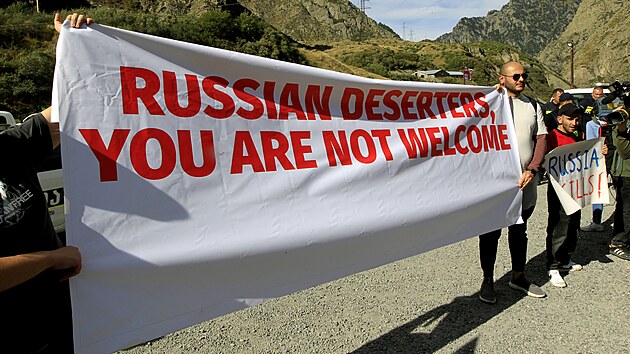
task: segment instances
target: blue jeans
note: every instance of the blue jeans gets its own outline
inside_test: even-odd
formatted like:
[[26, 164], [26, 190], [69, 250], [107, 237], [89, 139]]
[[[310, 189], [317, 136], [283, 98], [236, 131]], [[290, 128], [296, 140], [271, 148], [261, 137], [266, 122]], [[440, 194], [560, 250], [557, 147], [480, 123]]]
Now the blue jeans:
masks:
[[603, 204], [592, 204], [593, 215], [592, 219], [593, 223], [597, 224], [601, 224], [602, 220], [603, 206]]

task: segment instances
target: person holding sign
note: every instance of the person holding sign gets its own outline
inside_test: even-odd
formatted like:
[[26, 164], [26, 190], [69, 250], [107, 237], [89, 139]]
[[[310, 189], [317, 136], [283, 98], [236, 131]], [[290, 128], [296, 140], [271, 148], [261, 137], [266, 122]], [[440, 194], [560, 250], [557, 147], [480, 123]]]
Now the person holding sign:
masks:
[[[541, 166], [546, 149], [546, 140], [547, 132], [543, 119], [542, 109], [533, 101], [521, 94], [524, 90], [528, 74], [519, 62], [509, 62], [502, 65], [499, 75], [500, 88], [505, 88], [508, 94], [516, 133], [520, 161], [523, 172], [517, 186], [523, 190], [522, 209], [522, 215], [523, 223], [509, 226], [508, 231], [508, 240], [512, 263], [512, 278], [509, 283], [510, 288], [523, 292], [529, 296], [539, 298], [546, 297], [545, 293], [536, 285], [527, 280], [524, 274], [527, 252], [527, 242], [526, 227], [527, 219], [532, 215], [536, 202], [537, 173]], [[479, 299], [484, 302], [492, 304], [496, 302], [496, 294], [494, 288], [494, 269], [501, 230], [499, 229], [479, 236], [480, 261], [484, 277], [479, 294]]]
[[[12, 152], [3, 157], [3, 166], [0, 170], [0, 254], [0, 300], [4, 325], [0, 337], [3, 351], [10, 353], [72, 353], [73, 349], [70, 298], [67, 279], [80, 273], [82, 265], [81, 254], [77, 248], [71, 246], [63, 247], [54, 230], [48, 211], [47, 204], [37, 177], [35, 168], [59, 143], [59, 124], [51, 122], [51, 107], [27, 117], [21, 125], [0, 133], [0, 150]], [[71, 27], [78, 28], [85, 23], [89, 24], [93, 21], [77, 14], [67, 16]], [[55, 29], [59, 32], [61, 28], [61, 17], [57, 13], [54, 19]]]
[[[567, 285], [560, 272], [578, 271], [583, 267], [571, 260], [571, 255], [575, 250], [582, 211], [578, 210], [572, 214], [567, 215], [554, 188], [547, 188], [547, 194], [548, 212], [547, 235], [546, 239], [547, 267], [550, 283], [557, 287], [563, 288]], [[558, 112], [558, 127], [550, 132], [548, 138], [548, 151], [564, 145], [575, 143], [579, 140], [575, 134], [578, 127], [583, 110], [572, 102], [561, 107]], [[607, 150], [604, 145], [603, 154]]]

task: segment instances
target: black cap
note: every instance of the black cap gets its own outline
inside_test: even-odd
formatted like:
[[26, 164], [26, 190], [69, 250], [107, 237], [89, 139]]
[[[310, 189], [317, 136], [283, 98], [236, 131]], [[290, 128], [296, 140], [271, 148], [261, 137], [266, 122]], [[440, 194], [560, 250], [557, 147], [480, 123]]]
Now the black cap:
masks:
[[562, 93], [559, 99], [560, 102], [565, 101], [574, 100], [574, 97], [569, 93]]
[[583, 113], [583, 109], [579, 107], [572, 103], [569, 103], [564, 105], [560, 108], [558, 112], [558, 116], [564, 115], [567, 116], [571, 116], [576, 113], [576, 112], [580, 114]]

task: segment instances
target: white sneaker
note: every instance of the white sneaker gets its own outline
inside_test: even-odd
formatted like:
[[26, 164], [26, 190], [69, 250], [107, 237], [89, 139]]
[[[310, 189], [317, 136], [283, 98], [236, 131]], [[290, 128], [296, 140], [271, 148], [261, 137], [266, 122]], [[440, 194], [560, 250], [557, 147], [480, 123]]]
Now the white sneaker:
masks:
[[588, 225], [583, 227], [580, 227], [581, 230], [587, 232], [600, 232], [605, 231], [605, 229], [604, 225], [600, 224], [592, 223]]
[[567, 287], [567, 285], [563, 278], [558, 270], [551, 270], [547, 273], [549, 274], [550, 282], [553, 286], [561, 288]]
[[570, 272], [579, 271], [583, 269], [583, 266], [571, 260], [570, 260], [568, 264], [564, 265], [560, 265], [560, 270]]

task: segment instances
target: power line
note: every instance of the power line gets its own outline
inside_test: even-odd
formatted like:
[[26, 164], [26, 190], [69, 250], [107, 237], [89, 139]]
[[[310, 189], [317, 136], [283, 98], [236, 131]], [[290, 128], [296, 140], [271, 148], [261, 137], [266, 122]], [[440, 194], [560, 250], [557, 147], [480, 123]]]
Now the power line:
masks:
[[431, 8], [436, 5], [440, 3], [445, 0], [439, 0], [429, 6], [421, 9], [408, 16], [402, 19], [405, 20], [415, 16], [420, 13]]

